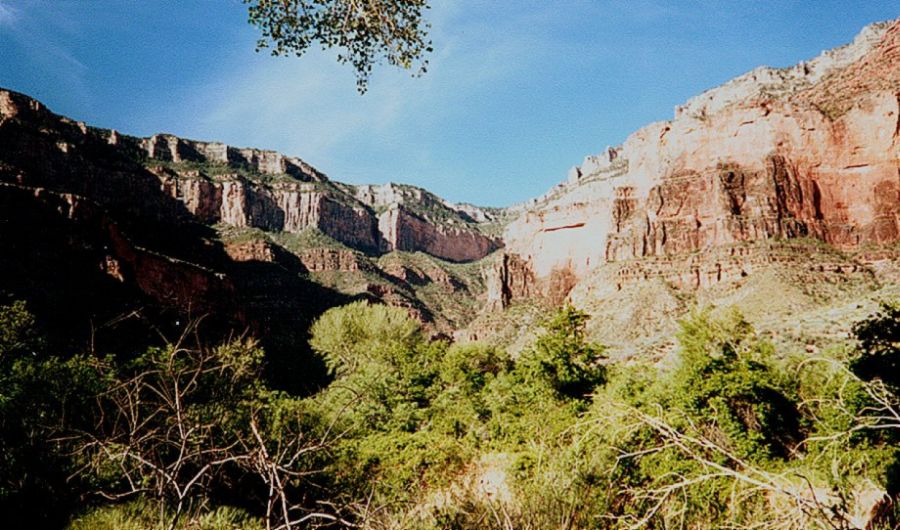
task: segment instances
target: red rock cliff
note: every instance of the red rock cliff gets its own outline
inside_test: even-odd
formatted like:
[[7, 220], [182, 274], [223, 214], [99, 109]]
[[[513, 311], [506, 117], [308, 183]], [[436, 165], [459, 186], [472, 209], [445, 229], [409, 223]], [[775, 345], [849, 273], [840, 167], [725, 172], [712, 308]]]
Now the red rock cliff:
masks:
[[528, 206], [523, 214], [506, 229], [505, 240], [508, 251], [522, 256], [537, 285], [546, 293], [565, 276], [581, 279], [600, 265], [638, 258], [689, 256], [736, 243], [774, 239], [814, 238], [848, 251], [900, 241], [900, 109], [900, 22], [868, 27], [852, 45], [826, 54], [804, 66], [786, 70], [758, 69], [677, 109], [675, 120], [651, 124], [630, 136], [622, 145], [572, 171], [569, 181]]
[[[353, 186], [330, 181], [327, 177], [302, 160], [266, 150], [232, 147], [221, 143], [193, 141], [166, 134], [138, 138], [92, 127], [55, 115], [38, 102], [23, 95], [0, 89], [0, 122], [10, 140], [0, 147], [1, 181], [78, 193], [105, 205], [124, 205], [154, 211], [155, 215], [176, 217], [185, 213], [169, 204], [145, 204], [160, 189], [182, 204], [195, 220], [207, 224], [220, 223], [236, 227], [251, 227], [273, 232], [297, 232], [313, 227], [347, 246], [373, 253], [397, 250], [420, 251], [451, 261], [470, 261], [480, 259], [501, 246], [499, 239], [484, 234], [479, 225], [493, 221], [491, 212], [468, 205], [457, 206], [416, 187], [389, 184], [381, 186]], [[67, 160], [98, 158], [101, 150], [104, 157], [118, 156], [137, 163], [126, 167], [112, 167], [103, 174], [72, 175], [54, 168], [67, 165]]]

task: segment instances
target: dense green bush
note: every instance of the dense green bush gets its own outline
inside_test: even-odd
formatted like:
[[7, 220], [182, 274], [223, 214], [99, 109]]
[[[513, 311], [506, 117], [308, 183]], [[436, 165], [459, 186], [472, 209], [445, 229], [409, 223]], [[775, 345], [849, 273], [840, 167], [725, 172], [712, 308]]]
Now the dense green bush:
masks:
[[35, 317], [28, 311], [24, 301], [13, 301], [12, 304], [0, 306], [0, 363], [9, 363], [16, 359], [28, 354], [36, 355], [38, 351], [42, 349], [42, 341], [37, 331]]
[[720, 431], [717, 435], [740, 457], [760, 462], [775, 457], [786, 457], [800, 436], [799, 413], [787, 394], [793, 391], [786, 381], [781, 381], [772, 366], [773, 349], [771, 345], [756, 338], [751, 327], [738, 312], [731, 312], [724, 317], [712, 320], [708, 313], [695, 314], [682, 322], [681, 330], [678, 334], [681, 364], [664, 382], [670, 396], [663, 401], [697, 427]]
[[[60, 528], [72, 512], [113, 500], [137, 499], [138, 503], [87, 513], [75, 527], [116, 526], [148, 527], [147, 517], [156, 516], [152, 527], [233, 528], [215, 522], [233, 512], [219, 503], [235, 501], [262, 516], [273, 502], [270, 485], [277, 470], [278, 490], [288, 492], [292, 500], [291, 517], [301, 517], [313, 508], [325, 489], [311, 493], [313, 487], [327, 488], [329, 481], [312, 478], [321, 471], [330, 440], [326, 426], [307, 401], [268, 389], [262, 378], [262, 354], [253, 341], [233, 341], [213, 348], [151, 347], [131, 360], [82, 354], [67, 357], [44, 351], [35, 319], [21, 302], [0, 307], [0, 498], [0, 514], [10, 527]], [[275, 522], [286, 518], [278, 511], [270, 516]], [[145, 500], [160, 508], [147, 510]]]
[[[776, 350], [737, 312], [698, 311], [681, 322], [676, 355], [660, 365], [613, 362], [585, 334], [586, 314], [567, 306], [548, 318], [533, 345], [516, 356], [481, 344], [452, 345], [432, 338], [402, 309], [360, 302], [325, 312], [312, 327], [310, 343], [333, 371], [333, 383], [305, 399], [273, 390], [266, 384], [262, 353], [253, 341], [239, 340], [212, 347], [154, 346], [130, 359], [46, 352], [37, 321], [20, 302], [0, 307], [0, 508], [5, 516], [26, 506], [28, 519], [6, 518], [14, 526], [63, 527], [74, 513], [70, 528], [184, 528], [207, 529], [276, 527], [290, 520], [290, 527], [363, 525], [370, 528], [807, 528], [846, 527], [862, 491], [897, 495], [900, 483], [900, 429], [890, 420], [900, 407], [887, 370], [896, 351], [896, 308], [890, 304], [855, 327], [858, 349], [833, 348], [818, 357]], [[61, 516], [39, 519], [40, 506]], [[890, 519], [882, 504], [881, 522]]]
[[[402, 310], [360, 302], [326, 312], [312, 328], [311, 344], [329, 361], [337, 376], [333, 384], [313, 400], [329, 411], [346, 436], [338, 446], [333, 472], [361, 494], [374, 488], [375, 501], [388, 506], [388, 513], [396, 513], [409, 503], [424, 502], [422, 494], [453, 490], [466, 480], [482, 454], [497, 454], [510, 463], [510, 478], [524, 484], [549, 471], [545, 457], [568, 444], [574, 432], [570, 430], [595, 387], [605, 381], [605, 368], [600, 364], [602, 348], [587, 342], [583, 333], [586, 315], [568, 306], [547, 321], [544, 332], [533, 347], [515, 361], [504, 352], [477, 344], [449, 346], [441, 341], [426, 341], [418, 324]], [[468, 520], [464, 513], [456, 513], [450, 518], [456, 521]], [[566, 488], [557, 481], [552, 482], [559, 495]], [[448, 512], [437, 510], [441, 518], [449, 517]], [[471, 509], [481, 501], [469, 499]]]
[[80, 355], [67, 358], [52, 355], [44, 349], [44, 342], [37, 330], [35, 318], [21, 300], [0, 307], [0, 511], [6, 523], [14, 527], [26, 525], [54, 527], [64, 522], [66, 514], [79, 502], [78, 492], [95, 484], [96, 478], [88, 474], [77, 474], [78, 463], [71, 458], [69, 445], [57, 436], [63, 429], [92, 429], [94, 422], [90, 412], [95, 396], [106, 387], [106, 381], [96, 373], [95, 367], [105, 360]]
[[561, 395], [574, 398], [585, 398], [598, 385], [603, 383], [605, 376], [605, 368], [599, 364], [604, 348], [588, 342], [585, 337], [585, 326], [589, 315], [570, 306], [565, 306], [544, 324], [545, 333], [538, 337], [532, 349], [526, 353], [522, 361], [528, 377], [538, 378]]
[[900, 393], [900, 301], [892, 303], [883, 303], [878, 313], [854, 325], [853, 332], [859, 343], [859, 350], [852, 360], [850, 366], [854, 373], [864, 380], [869, 381], [876, 378], [880, 379], [896, 393]]
[[312, 326], [310, 343], [314, 349], [324, 357], [329, 368], [338, 375], [352, 373], [360, 369], [365, 370], [368, 363], [381, 363], [393, 367], [416, 362], [415, 349], [425, 342], [420, 327], [404, 309], [360, 301], [325, 312]]
[[[143, 498], [126, 503], [101, 507], [78, 517], [68, 526], [66, 530], [165, 530], [167, 526], [160, 524], [160, 506]], [[176, 530], [263, 530], [263, 523], [242, 510], [225, 506], [220, 506], [207, 511], [191, 514], [179, 523]]]

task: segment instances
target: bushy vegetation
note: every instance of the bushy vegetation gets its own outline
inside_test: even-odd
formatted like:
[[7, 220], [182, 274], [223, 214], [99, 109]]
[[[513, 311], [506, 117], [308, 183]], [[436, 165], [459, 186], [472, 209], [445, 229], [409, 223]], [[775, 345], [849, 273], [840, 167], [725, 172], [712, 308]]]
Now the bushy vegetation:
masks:
[[900, 492], [900, 421], [896, 377], [898, 308], [892, 303], [856, 326], [857, 348], [834, 346], [819, 356], [776, 350], [736, 311], [714, 318], [709, 311], [697, 311], [681, 323], [679, 355], [659, 365], [613, 362], [584, 335], [588, 315], [570, 306], [549, 315], [532, 346], [515, 356], [493, 347], [430, 339], [404, 309], [359, 302], [325, 312], [311, 328], [310, 345], [324, 358], [334, 380], [313, 396], [299, 397], [272, 390], [265, 382], [262, 352], [251, 339], [237, 339], [215, 347], [179, 343], [150, 348], [134, 358], [47, 352], [39, 323], [22, 302], [0, 305], [0, 509], [13, 527], [190, 529], [343, 527], [390, 528], [872, 528], [888, 528], [897, 523], [891, 502]]

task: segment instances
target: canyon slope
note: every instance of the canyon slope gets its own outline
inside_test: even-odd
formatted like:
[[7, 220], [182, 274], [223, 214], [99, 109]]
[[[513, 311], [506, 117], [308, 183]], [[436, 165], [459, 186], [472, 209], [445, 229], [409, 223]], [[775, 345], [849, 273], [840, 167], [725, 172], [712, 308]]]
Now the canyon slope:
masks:
[[852, 43], [790, 68], [759, 68], [677, 106], [672, 120], [650, 124], [571, 170], [565, 181], [529, 203], [505, 209], [453, 204], [417, 187], [398, 184], [349, 185], [331, 179], [302, 160], [271, 151], [186, 139], [165, 133], [141, 138], [93, 127], [55, 114], [30, 97], [0, 88], [0, 294], [27, 299], [49, 324], [67, 330], [77, 345], [127, 349], [128, 337], [182, 332], [185, 320], [205, 315], [209, 326], [265, 336], [267, 350], [289, 352], [304, 343], [308, 323], [326, 308], [362, 297], [405, 307], [437, 334], [523, 346], [548, 308], [568, 301], [592, 313], [591, 333], [619, 354], [664, 354], [671, 349], [676, 320], [695, 307], [738, 305], [765, 331], [804, 314], [809, 325], [788, 333], [800, 343], [847, 331], [838, 324], [900, 290], [900, 21], [868, 25]]
[[[302, 160], [267, 151], [185, 139], [164, 133], [142, 139], [90, 126], [56, 114], [26, 95], [0, 89], [0, 274], [0, 299], [26, 299], [31, 309], [65, 341], [58, 347], [119, 352], [163, 334], [172, 341], [185, 331], [187, 323], [200, 319], [211, 334], [247, 332], [263, 338], [266, 350], [292, 366], [301, 365], [309, 322], [327, 308], [361, 298], [405, 306], [436, 333], [448, 333], [472, 317], [485, 286], [478, 261], [502, 246], [499, 236], [506, 211], [452, 204], [420, 188], [395, 184], [355, 186], [333, 181]], [[277, 372], [280, 363], [268, 363]]]
[[818, 291], [868, 292], [870, 288], [895, 282], [896, 245], [900, 238], [900, 21], [870, 25], [850, 44], [788, 69], [759, 68], [676, 107], [674, 119], [649, 125], [570, 171], [568, 179], [540, 198], [532, 200], [504, 232], [505, 256], [498, 260], [489, 283], [490, 305], [502, 307], [539, 296], [557, 303], [565, 299], [593, 311], [598, 334], [605, 342], [622, 346], [640, 338], [661, 337], [672, 331], [671, 321], [694, 303], [740, 302], [761, 318], [811, 308], [837, 294]]

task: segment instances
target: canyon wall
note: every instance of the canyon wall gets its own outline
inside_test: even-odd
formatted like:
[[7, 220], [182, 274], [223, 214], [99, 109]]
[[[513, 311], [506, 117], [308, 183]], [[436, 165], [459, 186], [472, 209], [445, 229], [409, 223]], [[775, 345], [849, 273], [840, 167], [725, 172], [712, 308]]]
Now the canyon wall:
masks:
[[[525, 299], [557, 304], [645, 283], [695, 291], [743, 279], [768, 266], [801, 267], [810, 242], [821, 243], [852, 257], [823, 256], [810, 266], [826, 274], [866, 274], [871, 263], [897, 260], [892, 248], [900, 239], [900, 22], [869, 25], [852, 43], [789, 69], [760, 68], [677, 106], [674, 119], [644, 126], [619, 145], [588, 157], [549, 193], [513, 208], [495, 209], [450, 203], [422, 189], [398, 184], [352, 185], [333, 181], [304, 161], [274, 152], [185, 139], [166, 133], [141, 139], [60, 117], [27, 96], [0, 89], [0, 182], [27, 194], [37, 190], [90, 202], [130, 243], [98, 259], [95, 267], [159, 300], [178, 292], [168, 303], [182, 306], [195, 290], [197, 303], [210, 308], [229, 295], [213, 285], [232, 285], [256, 303], [255, 313], [266, 316], [288, 283], [296, 293], [318, 292], [305, 283], [308, 277], [327, 289], [327, 295], [367, 296], [409, 307], [424, 319], [443, 319], [445, 332], [484, 309], [495, 310]], [[159, 278], [139, 276], [138, 267]], [[270, 276], [250, 272], [263, 266]], [[167, 278], [164, 263], [174, 264]]]
[[[216, 174], [213, 178], [196, 169], [176, 169], [166, 166], [149, 166], [170, 195], [184, 203], [192, 214], [205, 223], [221, 223], [234, 227], [250, 227], [272, 232], [300, 232], [308, 228], [315, 228], [343, 244], [370, 253], [382, 253], [398, 250], [414, 252], [419, 251], [450, 261], [463, 262], [481, 259], [501, 246], [499, 239], [482, 234], [478, 224], [491, 221], [491, 215], [476, 208], [479, 221], [471, 216], [471, 207], [459, 208], [419, 188], [393, 184], [355, 186], [329, 182], [325, 176], [310, 169], [301, 175], [306, 178], [283, 178], [285, 166], [300, 168], [301, 162], [271, 152], [240, 151], [245, 160], [255, 161], [251, 167], [265, 173], [283, 176], [273, 182], [259, 182], [237, 173]], [[167, 136], [171, 145], [181, 145], [185, 141]], [[194, 153], [202, 149], [197, 145], [211, 145], [192, 142]], [[174, 148], [164, 151], [167, 156]]]
[[[868, 26], [852, 44], [790, 70], [760, 69], [698, 97], [677, 109], [674, 120], [651, 124], [630, 135], [623, 145], [586, 159], [582, 166], [571, 171], [568, 180], [534, 202], [505, 230], [506, 251], [522, 261], [517, 277], [506, 276], [509, 286], [489, 287], [492, 302], [504, 303], [504, 293], [529, 290], [511, 286], [534, 279], [531, 289], [555, 298], [566, 285], [570, 288], [599, 267], [620, 264], [624, 271], [638, 267], [632, 261], [665, 258], [676, 271], [681, 261], [701, 262], [716, 249], [746, 245], [761, 241], [813, 238], [850, 252], [900, 242], [900, 22]], [[690, 274], [675, 283], [682, 287], [699, 287], [722, 278], [710, 257], [711, 276]], [[642, 276], [623, 272], [622, 281]]]
[[[28, 252], [7, 246], [7, 260], [0, 263], [9, 270], [0, 280], [0, 293], [13, 293], [30, 300], [42, 300], [46, 314], [56, 315], [80, 332], [118, 312], [181, 314], [167, 322], [185, 322], [185, 315], [220, 314], [222, 323], [270, 335], [278, 348], [291, 342], [283, 337], [301, 335], [311, 318], [329, 306], [360, 297], [406, 307], [434, 331], [447, 333], [474, 315], [472, 307], [485, 288], [476, 262], [502, 246], [497, 229], [502, 210], [452, 204], [418, 187], [395, 184], [357, 186], [332, 181], [304, 161], [271, 151], [233, 147], [221, 143], [193, 141], [168, 134], [139, 138], [90, 126], [55, 114], [30, 97], [0, 88], [0, 187], [0, 198], [12, 203], [25, 196], [43, 211], [39, 224], [9, 210], [0, 234]], [[69, 291], [48, 279], [74, 255], [81, 265], [64, 284], [85, 287]], [[63, 290], [71, 300], [95, 300], [97, 305], [70, 313], [53, 301], [63, 298]], [[42, 231], [61, 225], [78, 236], [59, 235], [50, 240]], [[60, 263], [44, 263], [43, 241], [60, 256]]]
[[[154, 210], [157, 216], [184, 217], [185, 212], [201, 223], [256, 228], [272, 232], [300, 232], [311, 227], [350, 247], [374, 254], [397, 250], [424, 252], [446, 260], [461, 262], [478, 260], [503, 245], [498, 238], [484, 234], [479, 225], [493, 221], [491, 212], [468, 205], [458, 207], [419, 188], [394, 184], [355, 186], [333, 182], [304, 161], [272, 151], [233, 147], [220, 143], [189, 140], [163, 133], [147, 138], [135, 138], [110, 130], [96, 129], [54, 114], [40, 103], [20, 94], [0, 89], [0, 122], [5, 128], [5, 141], [0, 147], [0, 162], [8, 166], [0, 174], [0, 180], [80, 194], [109, 205]], [[60, 168], [75, 158], [117, 159], [112, 167], [88, 175], [72, 175]], [[155, 195], [156, 188], [183, 205], [186, 212], [144, 203]]]

